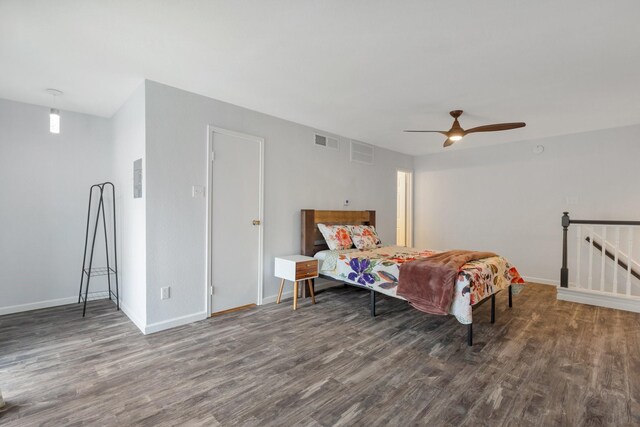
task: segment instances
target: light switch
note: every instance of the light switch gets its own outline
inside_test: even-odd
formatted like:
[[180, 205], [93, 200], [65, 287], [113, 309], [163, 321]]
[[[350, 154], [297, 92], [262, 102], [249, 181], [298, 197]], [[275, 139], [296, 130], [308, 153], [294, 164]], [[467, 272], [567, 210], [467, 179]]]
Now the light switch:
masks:
[[193, 198], [197, 198], [204, 197], [205, 188], [202, 186], [194, 186], [196, 185], [192, 186], [192, 196]]

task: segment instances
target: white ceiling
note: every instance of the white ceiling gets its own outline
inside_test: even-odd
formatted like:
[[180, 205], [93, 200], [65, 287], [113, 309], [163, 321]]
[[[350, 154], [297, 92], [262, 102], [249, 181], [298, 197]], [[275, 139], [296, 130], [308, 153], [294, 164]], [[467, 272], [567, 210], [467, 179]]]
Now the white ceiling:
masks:
[[408, 128], [448, 130], [451, 123], [448, 110], [465, 109], [461, 124], [466, 128], [495, 122], [526, 121], [528, 127], [507, 132], [471, 135], [453, 147], [464, 148], [640, 123], [640, 0], [604, 0], [382, 1], [364, 0], [218, 1], [66, 1], [0, 0], [0, 97], [42, 105], [52, 103], [44, 88], [53, 87], [65, 92], [59, 108], [110, 117], [142, 80], [146, 78], [359, 140], [411, 154], [440, 151], [444, 136], [436, 134], [405, 134], [400, 131]]

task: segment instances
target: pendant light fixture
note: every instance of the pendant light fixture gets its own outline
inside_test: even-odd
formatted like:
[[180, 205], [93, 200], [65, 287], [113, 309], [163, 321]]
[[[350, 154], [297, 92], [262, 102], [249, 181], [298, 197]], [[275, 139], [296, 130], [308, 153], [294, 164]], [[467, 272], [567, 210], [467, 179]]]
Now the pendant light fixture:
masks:
[[50, 133], [56, 134], [60, 134], [60, 113], [56, 106], [56, 101], [57, 97], [62, 95], [63, 93], [56, 89], [47, 89], [46, 91], [53, 96], [53, 106], [50, 110]]

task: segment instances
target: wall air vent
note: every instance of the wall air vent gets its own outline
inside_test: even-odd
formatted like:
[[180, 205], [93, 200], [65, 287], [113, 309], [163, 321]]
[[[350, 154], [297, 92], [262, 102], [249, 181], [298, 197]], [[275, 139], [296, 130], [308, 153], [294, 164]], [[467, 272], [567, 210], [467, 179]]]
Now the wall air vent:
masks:
[[338, 139], [334, 138], [316, 133], [314, 142], [316, 146], [320, 146], [326, 148], [335, 149], [333, 150], [338, 150], [339, 148]]
[[350, 158], [351, 162], [355, 162], [370, 165], [374, 165], [374, 148], [373, 146], [359, 141], [351, 140]]

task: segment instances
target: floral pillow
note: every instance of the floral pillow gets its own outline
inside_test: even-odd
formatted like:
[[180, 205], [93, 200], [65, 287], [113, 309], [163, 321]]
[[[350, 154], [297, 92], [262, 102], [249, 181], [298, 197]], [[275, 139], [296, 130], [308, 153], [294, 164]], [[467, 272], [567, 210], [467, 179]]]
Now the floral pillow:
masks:
[[349, 230], [347, 226], [339, 225], [332, 225], [318, 224], [318, 227], [328, 245], [330, 250], [335, 250], [348, 249], [352, 247], [353, 243], [349, 233]]
[[360, 225], [353, 225], [348, 227], [351, 234], [352, 241], [357, 248], [361, 250], [373, 249], [377, 247], [381, 242], [377, 233], [374, 226]]

